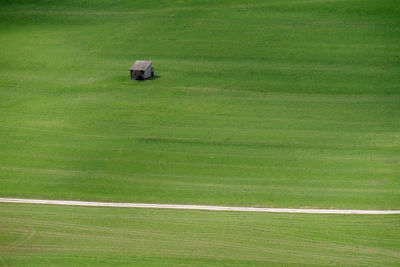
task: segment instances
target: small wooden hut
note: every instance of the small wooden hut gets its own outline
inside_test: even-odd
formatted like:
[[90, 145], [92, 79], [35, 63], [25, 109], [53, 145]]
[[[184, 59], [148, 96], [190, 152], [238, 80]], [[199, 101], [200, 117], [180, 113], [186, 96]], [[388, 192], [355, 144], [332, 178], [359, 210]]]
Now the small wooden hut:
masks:
[[133, 79], [138, 80], [142, 80], [150, 78], [154, 76], [154, 71], [152, 65], [152, 61], [147, 61], [137, 60], [130, 68], [131, 81]]

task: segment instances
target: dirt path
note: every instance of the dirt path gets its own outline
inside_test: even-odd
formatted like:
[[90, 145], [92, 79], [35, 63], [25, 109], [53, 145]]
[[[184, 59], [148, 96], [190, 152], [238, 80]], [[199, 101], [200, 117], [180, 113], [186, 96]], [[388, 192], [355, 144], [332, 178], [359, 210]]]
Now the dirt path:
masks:
[[98, 202], [73, 201], [55, 200], [22, 199], [14, 198], [0, 198], [0, 203], [10, 203], [33, 204], [63, 205], [76, 206], [114, 207], [144, 208], [171, 209], [205, 210], [216, 211], [231, 211], [254, 212], [292, 213], [322, 214], [369, 214], [373, 215], [382, 214], [400, 214], [400, 210], [346, 210], [324, 209], [301, 209], [279, 208], [267, 208], [245, 207], [212, 206], [194, 205], [164, 204], [129, 203]]

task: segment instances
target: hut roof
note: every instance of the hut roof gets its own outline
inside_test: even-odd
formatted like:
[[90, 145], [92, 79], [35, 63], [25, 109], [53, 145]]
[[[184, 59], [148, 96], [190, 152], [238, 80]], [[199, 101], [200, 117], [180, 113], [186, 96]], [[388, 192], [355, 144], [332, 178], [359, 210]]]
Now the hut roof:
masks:
[[147, 69], [152, 63], [152, 61], [147, 61], [137, 60], [130, 68], [130, 70], [136, 70], [143, 71]]

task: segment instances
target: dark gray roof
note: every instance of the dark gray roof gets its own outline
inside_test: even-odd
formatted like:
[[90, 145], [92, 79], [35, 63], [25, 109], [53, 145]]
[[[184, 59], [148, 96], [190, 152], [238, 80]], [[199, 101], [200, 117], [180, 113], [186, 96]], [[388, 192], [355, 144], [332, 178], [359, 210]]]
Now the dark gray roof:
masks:
[[152, 63], [152, 61], [145, 61], [139, 60], [135, 62], [130, 68], [130, 70], [138, 70], [143, 71], [147, 69]]

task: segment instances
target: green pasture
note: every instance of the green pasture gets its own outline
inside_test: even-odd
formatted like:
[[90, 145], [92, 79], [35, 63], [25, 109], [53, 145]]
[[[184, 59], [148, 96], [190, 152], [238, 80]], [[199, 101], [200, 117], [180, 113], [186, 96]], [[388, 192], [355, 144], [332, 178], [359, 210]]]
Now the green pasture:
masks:
[[303, 266], [398, 266], [400, 242], [399, 216], [351, 215], [319, 215], [248, 213], [232, 212], [213, 212], [117, 208], [37, 206], [14, 204], [0, 204], [0, 262], [5, 266], [176, 266], [286, 266], [290, 265]]
[[[129, 0], [1, 0], [0, 5], [0, 197], [76, 200], [302, 208], [379, 209], [400, 209], [400, 6], [397, 0], [168, 0], [135, 1]], [[235, 265], [396, 266], [400, 261], [400, 216], [269, 214], [109, 208], [56, 207], [8, 204], [0, 204], [0, 266], [120, 266]], [[129, 80], [129, 68], [136, 59], [152, 60], [156, 75], [154, 79], [141, 82]]]
[[[400, 10], [397, 1], [324, 1], [318, 0], [218, 1], [43, 1], [14, 0], [0, 2], [0, 197], [13, 197], [105, 201], [238, 205], [249, 206], [381, 209], [400, 209], [400, 29]], [[153, 59], [156, 76], [153, 80], [138, 82], [129, 80], [129, 67], [137, 59]]]

